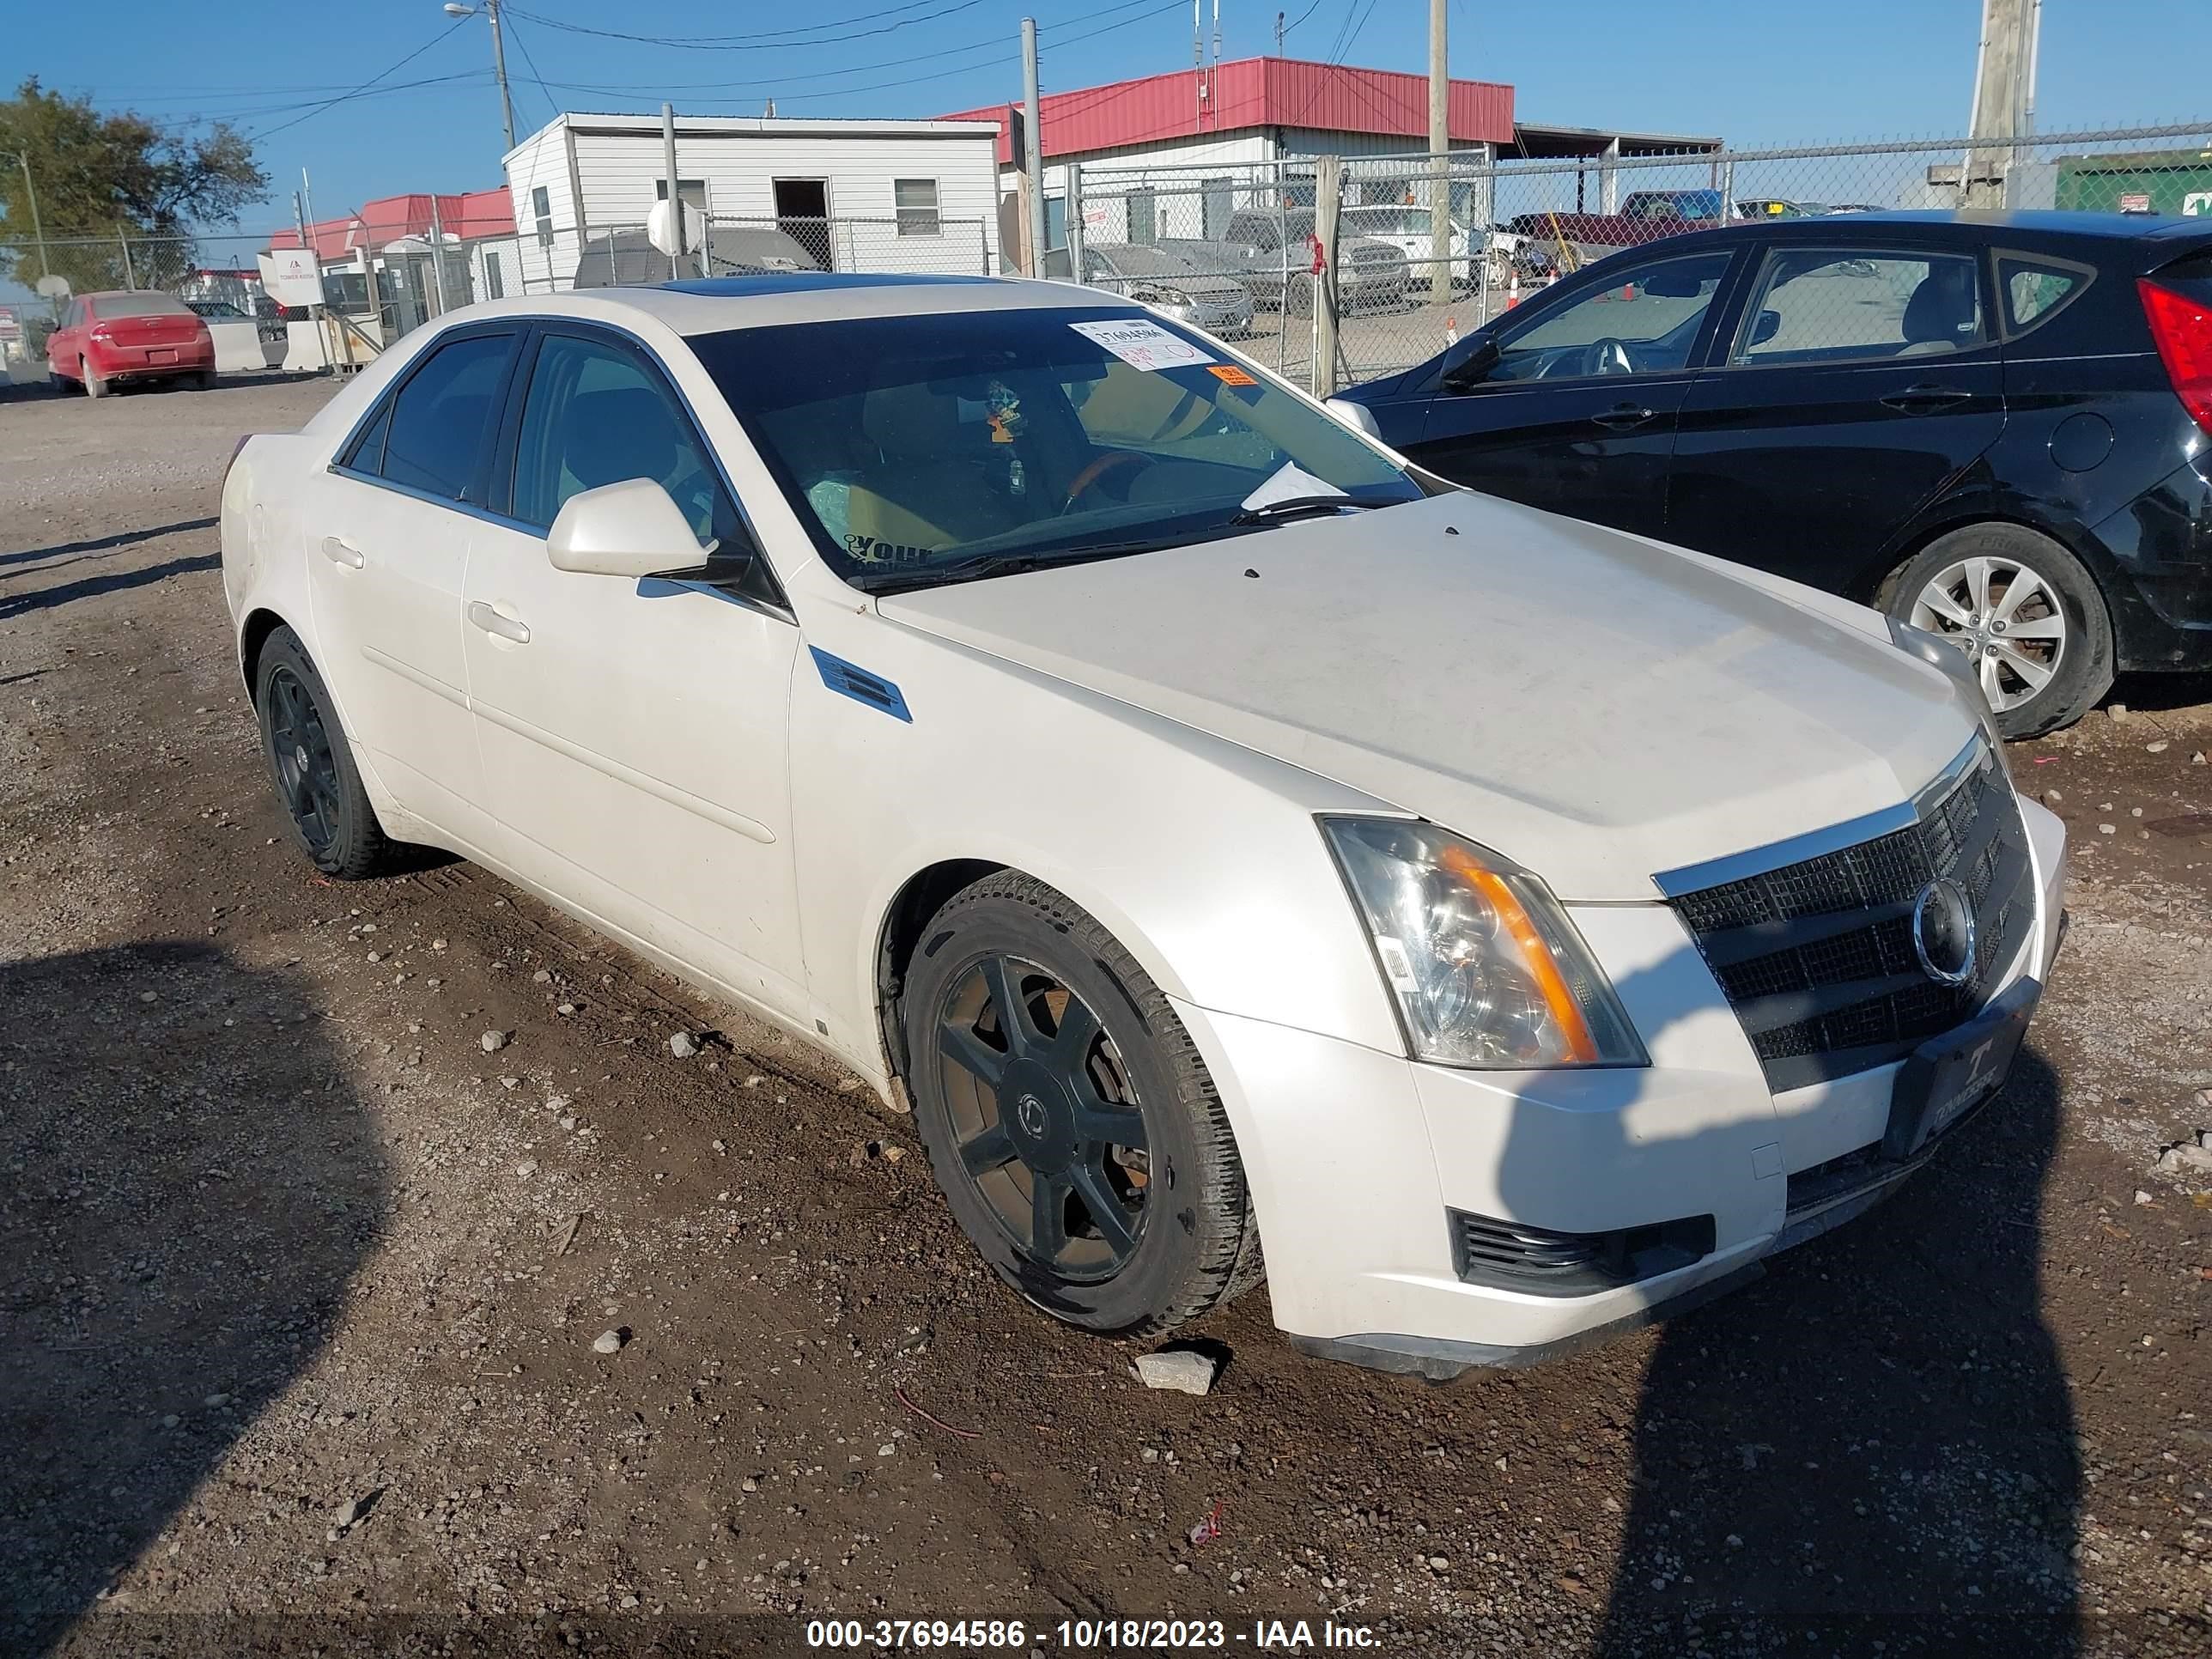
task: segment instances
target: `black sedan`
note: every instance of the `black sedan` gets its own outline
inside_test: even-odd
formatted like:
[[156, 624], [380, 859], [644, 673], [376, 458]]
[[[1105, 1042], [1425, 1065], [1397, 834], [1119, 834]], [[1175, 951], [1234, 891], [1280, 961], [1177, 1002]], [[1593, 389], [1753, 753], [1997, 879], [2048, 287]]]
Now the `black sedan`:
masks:
[[1500, 316], [1429, 362], [1341, 394], [1366, 410], [1381, 438], [1431, 470], [1480, 490], [1716, 554], [1878, 606], [1966, 650], [2005, 733], [2030, 736], [2079, 719], [2122, 671], [2212, 669], [2212, 222], [2024, 212], [1864, 214], [1771, 220], [1688, 234], [1605, 258]]

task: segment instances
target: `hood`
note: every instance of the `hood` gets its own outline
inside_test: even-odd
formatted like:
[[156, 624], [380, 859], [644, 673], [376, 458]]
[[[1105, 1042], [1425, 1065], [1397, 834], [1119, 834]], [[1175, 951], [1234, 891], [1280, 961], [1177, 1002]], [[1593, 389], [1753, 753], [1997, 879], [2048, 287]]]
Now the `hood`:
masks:
[[1455, 830], [1539, 873], [1567, 901], [1650, 901], [1655, 874], [1825, 827], [1910, 799], [1978, 730], [1946, 677], [1887, 642], [1810, 614], [1717, 566], [1650, 541], [1470, 493], [1456, 492], [1399, 507], [1288, 525], [1200, 546], [919, 591], [882, 601], [884, 617], [1089, 688], [1329, 778]]

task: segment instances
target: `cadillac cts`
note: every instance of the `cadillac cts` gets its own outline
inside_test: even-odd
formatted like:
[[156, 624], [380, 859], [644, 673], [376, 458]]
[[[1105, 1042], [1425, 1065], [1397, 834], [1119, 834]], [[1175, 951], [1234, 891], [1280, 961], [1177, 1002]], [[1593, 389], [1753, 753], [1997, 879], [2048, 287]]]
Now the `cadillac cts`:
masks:
[[1054, 283], [798, 274], [511, 300], [458, 312], [391, 350], [296, 434], [251, 438], [233, 460], [221, 509], [225, 580], [244, 674], [299, 848], [331, 876], [369, 876], [404, 842], [450, 848], [836, 1056], [913, 1114], [954, 1217], [997, 1273], [1042, 1310], [1100, 1334], [1176, 1326], [1268, 1275], [1276, 1321], [1306, 1351], [1442, 1377], [1473, 1364], [1525, 1364], [1711, 1293], [1888, 1191], [1996, 1089], [2033, 1010], [2059, 938], [2063, 830], [2014, 791], [1962, 655], [1864, 608], [1648, 540], [1443, 486], [1218, 343], [1133, 304]]

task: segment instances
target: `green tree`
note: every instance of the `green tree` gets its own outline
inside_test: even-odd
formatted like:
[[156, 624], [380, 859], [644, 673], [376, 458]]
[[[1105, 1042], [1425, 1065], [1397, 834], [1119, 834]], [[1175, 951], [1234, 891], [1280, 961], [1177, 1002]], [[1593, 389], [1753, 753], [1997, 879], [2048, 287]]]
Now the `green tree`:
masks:
[[[22, 82], [13, 99], [0, 101], [0, 276], [14, 274], [28, 283], [38, 276], [30, 206], [17, 154], [26, 156], [35, 184], [39, 221], [49, 245], [78, 239], [189, 238], [194, 225], [234, 224], [243, 209], [267, 198], [269, 179], [255, 161], [250, 141], [227, 124], [216, 123], [200, 137], [170, 134], [136, 112], [102, 112], [88, 101], [46, 90], [34, 76]], [[120, 284], [125, 276], [119, 253], [54, 248], [52, 264], [79, 289]]]

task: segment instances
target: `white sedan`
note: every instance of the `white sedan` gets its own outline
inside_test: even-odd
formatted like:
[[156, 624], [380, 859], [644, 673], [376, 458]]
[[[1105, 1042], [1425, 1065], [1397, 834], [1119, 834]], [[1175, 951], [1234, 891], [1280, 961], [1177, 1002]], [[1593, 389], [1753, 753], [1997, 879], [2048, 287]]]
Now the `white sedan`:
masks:
[[371, 876], [403, 842], [450, 848], [836, 1056], [913, 1113], [953, 1214], [993, 1268], [1040, 1310], [1100, 1334], [1165, 1329], [1268, 1277], [1277, 1322], [1308, 1351], [1431, 1376], [1535, 1359], [1710, 1293], [1887, 1192], [1997, 1089], [2058, 944], [2063, 837], [2055, 817], [2016, 796], [1960, 657], [1864, 609], [1646, 541], [1443, 487], [1251, 361], [1144, 307], [1054, 283], [804, 274], [516, 299], [458, 311], [390, 349], [299, 433], [247, 441], [222, 490], [223, 574], [245, 678], [300, 849], [331, 876]]

